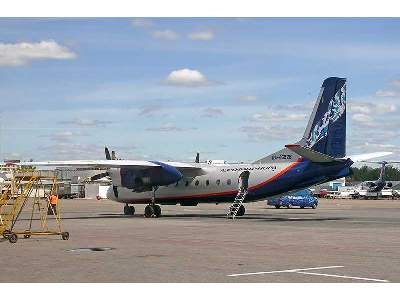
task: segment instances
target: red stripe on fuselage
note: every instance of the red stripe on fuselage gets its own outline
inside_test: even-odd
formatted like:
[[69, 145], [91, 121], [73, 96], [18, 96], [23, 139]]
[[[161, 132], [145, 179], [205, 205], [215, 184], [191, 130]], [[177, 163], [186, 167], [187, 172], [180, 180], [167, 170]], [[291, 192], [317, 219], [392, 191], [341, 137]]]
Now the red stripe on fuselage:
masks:
[[[222, 196], [233, 195], [237, 194], [238, 190], [236, 189], [237, 190], [232, 190], [230, 191], [213, 193], [194, 195], [181, 196], [171, 197], [161, 197], [157, 199], [160, 199], [166, 200], [171, 199], [175, 200], [184, 199], [201, 198], [205, 197]], [[287, 167], [267, 180], [254, 186], [248, 188], [249, 192], [263, 186], [277, 179], [296, 166], [303, 160], [300, 158], [295, 162], [291, 164]], [[140, 201], [146, 201], [149, 199], [145, 198], [141, 198], [143, 199], [134, 199], [133, 201], [139, 202]]]

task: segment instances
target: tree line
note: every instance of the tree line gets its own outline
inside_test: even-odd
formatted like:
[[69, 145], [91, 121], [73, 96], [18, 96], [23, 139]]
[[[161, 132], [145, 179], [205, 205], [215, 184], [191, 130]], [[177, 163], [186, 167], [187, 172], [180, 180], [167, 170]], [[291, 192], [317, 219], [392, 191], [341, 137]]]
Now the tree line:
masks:
[[[379, 177], [381, 168], [380, 167], [376, 168], [373, 168], [368, 166], [363, 166], [359, 168], [355, 167], [351, 167], [351, 175], [347, 177], [346, 176], [346, 180], [351, 181], [374, 181], [378, 179]], [[394, 181], [400, 181], [400, 170], [395, 167], [388, 165], [386, 167], [385, 176], [385, 180]]]

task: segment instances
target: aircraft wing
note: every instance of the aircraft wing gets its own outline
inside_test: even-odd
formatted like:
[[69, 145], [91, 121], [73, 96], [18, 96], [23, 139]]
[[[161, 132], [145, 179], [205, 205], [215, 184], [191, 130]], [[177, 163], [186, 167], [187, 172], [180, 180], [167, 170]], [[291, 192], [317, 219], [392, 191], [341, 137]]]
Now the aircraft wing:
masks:
[[393, 152], [375, 152], [371, 153], [368, 153], [356, 155], [352, 155], [345, 158], [349, 158], [354, 162], [364, 162], [369, 160], [370, 159], [386, 156], [393, 154]]
[[173, 167], [177, 169], [185, 176], [193, 176], [197, 175], [204, 174], [204, 172], [201, 167], [192, 165], [188, 163], [174, 162], [141, 161], [135, 160], [71, 160], [69, 161], [52, 161], [30, 162], [22, 162], [15, 164], [21, 166], [36, 166], [59, 167], [68, 167], [91, 168], [119, 168], [124, 167], [141, 170], [141, 169], [154, 168], [159, 168], [161, 164], [165, 164]]

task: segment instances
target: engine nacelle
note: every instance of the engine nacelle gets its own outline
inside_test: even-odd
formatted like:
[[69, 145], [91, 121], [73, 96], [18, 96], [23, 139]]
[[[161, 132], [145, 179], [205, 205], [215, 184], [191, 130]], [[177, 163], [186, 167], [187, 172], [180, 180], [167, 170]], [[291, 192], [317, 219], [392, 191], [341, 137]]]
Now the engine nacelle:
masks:
[[127, 167], [122, 167], [120, 170], [121, 186], [132, 190], [138, 192], [148, 191], [152, 189], [152, 187], [159, 186], [164, 186], [175, 183], [180, 180], [183, 176], [181, 172], [175, 168], [167, 164], [162, 163], [158, 162], [152, 162], [159, 165], [159, 167], [146, 168], [142, 170], [139, 170]]

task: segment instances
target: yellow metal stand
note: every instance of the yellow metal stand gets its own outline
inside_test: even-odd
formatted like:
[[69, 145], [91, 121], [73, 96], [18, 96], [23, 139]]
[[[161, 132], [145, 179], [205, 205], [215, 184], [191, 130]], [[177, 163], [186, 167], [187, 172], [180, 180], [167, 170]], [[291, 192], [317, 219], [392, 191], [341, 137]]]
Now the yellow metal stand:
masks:
[[[25, 238], [29, 238], [33, 235], [60, 235], [64, 241], [69, 239], [69, 233], [62, 230], [60, 204], [58, 203], [55, 211], [48, 201], [48, 197], [57, 193], [57, 178], [54, 173], [50, 178], [48, 172], [30, 171], [31, 172], [14, 173], [11, 183], [7, 186], [0, 198], [0, 235], [7, 239], [12, 243], [16, 243], [20, 234]], [[15, 225], [28, 200], [32, 200], [32, 207], [29, 222], [29, 226], [26, 230], [18, 231], [14, 230]], [[56, 229], [49, 229], [48, 220], [48, 212], [54, 215], [54, 219], [56, 223]], [[35, 212], [39, 215], [40, 227], [38, 230], [33, 230], [33, 223], [35, 219]], [[51, 180], [51, 189], [47, 192], [43, 180]]]

